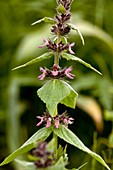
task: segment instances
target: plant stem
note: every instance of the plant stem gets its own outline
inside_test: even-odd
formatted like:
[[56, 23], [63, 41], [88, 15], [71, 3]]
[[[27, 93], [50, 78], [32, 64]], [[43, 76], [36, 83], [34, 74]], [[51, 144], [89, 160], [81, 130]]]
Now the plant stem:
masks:
[[58, 44], [60, 43], [61, 39], [61, 37], [59, 33], [57, 35], [57, 52], [55, 53], [54, 64], [57, 66], [59, 66], [59, 62], [60, 54], [58, 50]]
[[54, 145], [54, 152], [56, 152], [58, 144], [58, 136], [53, 132]]

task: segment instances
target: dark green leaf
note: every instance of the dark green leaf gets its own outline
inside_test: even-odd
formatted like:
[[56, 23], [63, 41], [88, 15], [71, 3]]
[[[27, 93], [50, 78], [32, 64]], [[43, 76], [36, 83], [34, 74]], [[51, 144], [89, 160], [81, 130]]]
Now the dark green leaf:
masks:
[[74, 25], [70, 23], [66, 24], [72, 29], [76, 31], [81, 39], [83, 46], [85, 44], [84, 41], [84, 39], [79, 29]]
[[73, 55], [67, 53], [63, 53], [62, 56], [64, 58], [68, 60], [72, 60], [77, 61], [81, 63], [87, 67], [93, 70], [99, 74], [102, 75], [102, 74], [88, 63], [87, 63], [81, 59]]
[[65, 7], [61, 4], [60, 4], [57, 9], [57, 11], [61, 14], [65, 14], [66, 12], [66, 11]]
[[26, 63], [17, 67], [16, 67], [11, 70], [15, 70], [29, 65], [42, 61], [42, 60], [51, 58], [53, 55], [53, 53], [52, 52], [48, 52], [44, 54]]
[[[48, 110], [52, 117], [53, 115], [54, 117], [54, 113], [57, 107], [58, 103], [60, 103], [60, 102], [70, 107], [74, 108], [76, 100], [75, 100], [77, 96], [77, 93], [73, 90], [71, 86], [62, 80], [54, 79], [49, 81], [37, 91], [37, 93], [43, 102], [46, 103], [46, 106]], [[70, 102], [69, 104], [67, 103]]]
[[36, 21], [33, 23], [31, 24], [33, 25], [43, 22], [45, 22], [51, 24], [56, 24], [56, 22], [53, 18], [45, 17], [41, 19]]
[[67, 128], [65, 126], [61, 125], [59, 129], [54, 128], [54, 133], [62, 139], [68, 143], [87, 153], [97, 160], [98, 161], [103, 165], [109, 170], [110, 170], [110, 169], [103, 159], [97, 154], [93, 152], [83, 144], [79, 138], [71, 131]]
[[51, 133], [52, 131], [52, 127], [48, 128], [45, 127], [43, 128], [38, 131], [29, 139], [18, 149], [11, 154], [6, 158], [5, 159], [0, 165], [1, 166], [10, 162], [16, 158], [17, 157], [30, 150], [35, 147], [35, 143], [39, 141], [45, 140]]

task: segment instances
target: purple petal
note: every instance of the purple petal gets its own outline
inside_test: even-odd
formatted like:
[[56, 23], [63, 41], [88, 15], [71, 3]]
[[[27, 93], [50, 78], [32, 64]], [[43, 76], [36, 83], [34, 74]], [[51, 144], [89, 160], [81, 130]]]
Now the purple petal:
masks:
[[49, 41], [45, 39], [47, 38], [43, 38], [43, 41], [46, 43], [39, 46], [39, 48], [41, 48], [49, 44], [48, 42]]
[[58, 74], [58, 71], [52, 71], [52, 75], [55, 76], [59, 75]]
[[40, 126], [41, 125], [43, 121], [43, 117], [39, 116], [36, 117], [41, 120], [40, 122], [36, 124], [36, 126]]
[[46, 129], [47, 128], [51, 126], [51, 118], [48, 118], [46, 125]]
[[73, 79], [74, 79], [75, 75], [69, 72], [73, 71], [72, 70], [72, 67], [69, 67], [69, 68], [65, 70], [65, 74], [68, 78]]
[[76, 54], [72, 51], [71, 47], [72, 49], [72, 45], [73, 47], [75, 43], [73, 43], [69, 45], [69, 52], [72, 54]]
[[59, 126], [59, 118], [56, 118], [55, 121], [55, 126], [58, 130]]
[[39, 76], [38, 75], [39, 80], [43, 80], [45, 78], [45, 74], [44, 73], [42, 74]]

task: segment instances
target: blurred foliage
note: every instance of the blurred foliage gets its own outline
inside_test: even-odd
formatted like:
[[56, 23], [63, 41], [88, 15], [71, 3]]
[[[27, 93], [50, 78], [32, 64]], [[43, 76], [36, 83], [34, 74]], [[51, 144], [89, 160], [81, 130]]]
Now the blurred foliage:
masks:
[[[0, 19], [1, 23], [0, 30], [0, 102], [0, 146], [1, 150], [0, 159], [2, 161], [4, 157], [14, 150], [19, 146], [30, 136], [37, 130], [36, 125], [36, 114], [42, 114], [45, 108], [44, 104], [40, 101], [36, 95], [36, 90], [40, 87], [43, 82], [39, 82], [36, 78], [40, 74], [39, 70], [39, 66], [47, 67], [51, 67], [53, 61], [49, 60], [45, 62], [40, 62], [40, 64], [31, 66], [12, 72], [12, 68], [32, 59], [47, 51], [46, 48], [38, 49], [38, 46], [43, 43], [42, 40], [43, 37], [51, 37], [49, 25], [40, 24], [35, 26], [30, 25], [37, 20], [46, 16], [53, 17], [55, 12], [55, 0], [45, 0], [41, 1], [35, 0], [0, 0]], [[85, 41], [85, 46], [82, 46], [81, 42], [74, 32], [71, 32], [70, 37], [70, 41], [75, 41], [76, 43], [74, 50], [76, 55], [92, 65], [97, 69], [102, 72], [102, 76], [98, 75], [80, 64], [75, 64], [71, 61], [67, 63], [63, 58], [61, 61], [61, 66], [69, 65], [73, 65], [74, 68], [73, 72], [75, 73], [76, 77], [72, 84], [73, 88], [79, 93], [79, 96], [76, 110], [69, 109], [68, 112], [71, 113], [75, 120], [74, 126], [71, 126], [72, 131], [77, 134], [88, 147], [93, 146], [93, 149], [102, 155], [107, 161], [113, 170], [113, 162], [112, 157], [113, 153], [113, 134], [112, 130], [113, 114], [113, 30], [113, 24], [112, 20], [113, 10], [113, 0], [74, 0], [72, 7], [72, 17], [73, 23], [82, 31]], [[89, 169], [93, 170], [98, 169], [102, 169], [96, 162], [90, 161], [89, 157], [77, 150], [73, 153], [73, 148], [71, 145], [69, 149], [70, 161], [70, 167], [74, 166], [78, 167], [87, 161], [89, 163], [83, 167], [83, 170]], [[1, 167], [1, 170], [10, 169], [12, 170], [12, 165]], [[59, 104], [59, 110], [64, 111], [65, 107]], [[93, 140], [93, 135], [94, 131], [97, 131], [98, 135]], [[19, 169], [16, 164], [15, 169]]]

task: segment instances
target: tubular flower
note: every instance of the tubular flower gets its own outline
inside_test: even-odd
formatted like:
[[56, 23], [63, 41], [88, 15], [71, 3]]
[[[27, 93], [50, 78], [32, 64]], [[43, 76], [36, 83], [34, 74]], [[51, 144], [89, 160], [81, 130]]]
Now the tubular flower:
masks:
[[63, 78], [67, 77], [71, 79], [74, 79], [75, 75], [71, 73], [72, 69], [73, 69], [71, 65], [69, 68], [64, 67], [62, 70], [59, 66], [57, 66], [54, 64], [52, 68], [52, 70], [50, 70], [47, 68], [43, 69], [41, 66], [40, 71], [43, 73], [39, 76], [37, 77], [41, 80], [44, 80], [45, 77], [55, 78], [60, 79], [58, 78]]
[[74, 79], [74, 77], [75, 75], [71, 73], [72, 69], [73, 69], [72, 66], [70, 67], [65, 70], [65, 74], [68, 78], [73, 79]]
[[51, 126], [52, 121], [52, 117], [50, 116], [48, 112], [44, 112], [44, 114], [41, 118], [41, 116], [37, 116], [38, 120], [39, 118], [40, 120], [39, 124], [38, 122], [36, 126], [39, 126], [43, 123], [45, 123], [47, 128]]

